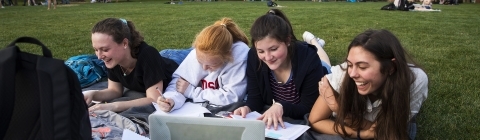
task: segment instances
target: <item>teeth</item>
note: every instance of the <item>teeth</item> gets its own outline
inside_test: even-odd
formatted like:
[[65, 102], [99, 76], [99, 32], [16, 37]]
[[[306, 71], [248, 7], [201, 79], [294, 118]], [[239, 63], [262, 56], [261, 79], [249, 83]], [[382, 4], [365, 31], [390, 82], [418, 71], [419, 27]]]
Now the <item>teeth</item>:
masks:
[[358, 86], [362, 86], [367, 84], [364, 82], [356, 82], [357, 87]]

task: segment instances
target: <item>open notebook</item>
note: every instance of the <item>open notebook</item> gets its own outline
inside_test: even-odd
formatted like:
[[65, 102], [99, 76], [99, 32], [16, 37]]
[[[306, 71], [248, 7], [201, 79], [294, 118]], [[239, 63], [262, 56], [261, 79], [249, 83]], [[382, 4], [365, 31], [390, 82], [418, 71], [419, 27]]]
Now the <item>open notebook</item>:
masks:
[[265, 139], [265, 128], [264, 123], [260, 121], [250, 120], [240, 120], [232, 119], [212, 118], [199, 117], [185, 116], [180, 116], [160, 114], [153, 114], [149, 116], [150, 136], [150, 140], [221, 140], [261, 140]]

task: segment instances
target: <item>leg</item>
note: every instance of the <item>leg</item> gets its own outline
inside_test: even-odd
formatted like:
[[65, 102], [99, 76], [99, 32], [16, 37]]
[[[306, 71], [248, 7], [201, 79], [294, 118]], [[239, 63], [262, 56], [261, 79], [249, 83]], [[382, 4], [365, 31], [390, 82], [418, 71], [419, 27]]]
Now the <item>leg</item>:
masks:
[[57, 1], [55, 0], [53, 0], [54, 8], [55, 9], [56, 9], [57, 3]]
[[331, 64], [329, 58], [327, 54], [323, 48], [323, 47], [325, 43], [323, 40], [323, 39], [318, 38], [317, 40], [314, 35], [311, 33], [307, 31], [305, 31], [303, 35], [303, 37], [304, 41], [308, 43], [317, 47], [317, 53], [322, 61], [331, 66]]
[[170, 59], [174, 61], [178, 64], [181, 64], [186, 57], [193, 49], [192, 46], [191, 48], [185, 49], [167, 49], [160, 51], [160, 55], [163, 57]]
[[48, 6], [47, 10], [50, 10], [51, 2], [51, 0], [48, 0], [47, 3], [47, 8]]

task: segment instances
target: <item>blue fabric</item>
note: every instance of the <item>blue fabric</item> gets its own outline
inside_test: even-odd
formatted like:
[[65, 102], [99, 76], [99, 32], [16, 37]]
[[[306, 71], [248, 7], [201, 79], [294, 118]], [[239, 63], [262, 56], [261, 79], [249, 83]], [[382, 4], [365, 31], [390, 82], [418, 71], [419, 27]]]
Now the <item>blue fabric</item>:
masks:
[[194, 47], [191, 47], [187, 49], [166, 49], [159, 52], [159, 54], [163, 57], [170, 59], [174, 61], [178, 64], [180, 65], [181, 61], [182, 63], [183, 61], [193, 48]]
[[415, 139], [416, 135], [417, 128], [416, 123], [411, 123], [413, 122], [409, 123], [408, 130], [410, 139], [413, 140]]
[[72, 57], [65, 61], [65, 65], [69, 67], [74, 71], [78, 78], [82, 88], [84, 88], [94, 84], [98, 82], [103, 78], [107, 76], [106, 67], [103, 61], [98, 59], [95, 55], [80, 55]]
[[331, 72], [331, 66], [322, 60], [321, 61], [322, 66], [324, 70], [325, 75], [326, 74], [330, 74]]

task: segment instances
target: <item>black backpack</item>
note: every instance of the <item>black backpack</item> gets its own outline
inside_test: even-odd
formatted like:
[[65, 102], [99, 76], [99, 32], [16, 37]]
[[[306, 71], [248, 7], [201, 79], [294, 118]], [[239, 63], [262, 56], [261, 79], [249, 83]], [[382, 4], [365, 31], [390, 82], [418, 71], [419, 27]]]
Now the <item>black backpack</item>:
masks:
[[[79, 81], [74, 72], [64, 64], [64, 61], [52, 58], [51, 52], [39, 41], [33, 38], [27, 37], [22, 37], [17, 39], [5, 48], [0, 51], [0, 139], [13, 140], [29, 140], [33, 139], [54, 140], [91, 139], [91, 125], [89, 119], [87, 107], [82, 94]], [[16, 44], [21, 42], [36, 44], [42, 47], [43, 56], [22, 52]]]

